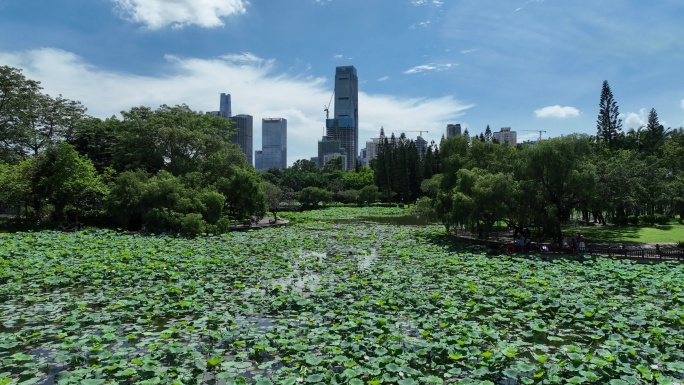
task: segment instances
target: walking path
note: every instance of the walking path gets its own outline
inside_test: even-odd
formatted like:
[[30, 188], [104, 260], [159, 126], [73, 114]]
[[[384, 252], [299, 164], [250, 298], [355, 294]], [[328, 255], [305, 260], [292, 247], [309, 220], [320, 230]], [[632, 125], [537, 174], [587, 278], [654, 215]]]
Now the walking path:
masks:
[[[522, 252], [521, 254], [532, 253], [538, 253], [564, 255], [571, 255], [575, 254], [612, 257], [644, 261], [684, 260], [684, 250], [677, 248], [677, 243], [658, 243], [620, 242], [609, 242], [587, 243], [585, 249], [581, 251], [562, 248], [553, 243], [538, 243], [532, 242], [535, 251]], [[514, 252], [514, 245], [513, 233], [509, 231], [493, 232], [487, 240], [478, 239], [473, 233], [461, 232], [452, 236], [458, 242], [470, 242], [487, 246], [493, 249], [501, 250], [504, 254]]]
[[276, 227], [289, 225], [289, 220], [278, 217], [277, 221], [273, 221], [273, 217], [269, 216], [265, 216], [257, 220], [256, 216], [252, 221], [248, 221], [241, 224], [234, 224], [229, 227], [229, 230], [234, 231], [254, 230], [259, 229], [272, 227]]

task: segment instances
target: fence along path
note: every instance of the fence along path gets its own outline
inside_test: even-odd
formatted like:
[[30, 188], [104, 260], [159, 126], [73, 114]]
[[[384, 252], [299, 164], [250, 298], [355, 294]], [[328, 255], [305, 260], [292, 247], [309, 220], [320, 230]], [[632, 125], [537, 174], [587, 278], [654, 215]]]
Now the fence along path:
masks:
[[587, 247], [583, 253], [595, 256], [600, 256], [615, 257], [637, 259], [672, 260], [680, 261], [684, 260], [684, 249], [678, 248], [658, 248], [654, 249], [648, 248], [632, 248], [597, 246], [592, 247]]
[[[547, 244], [535, 244], [532, 248], [522, 252], [519, 254], [536, 254], [567, 255], [582, 255], [599, 256], [615, 258], [641, 260], [664, 261], [684, 261], [684, 248], [666, 247], [644, 248], [631, 246], [625, 247], [621, 245], [589, 245], [582, 251], [559, 247]], [[513, 246], [512, 242], [500, 239], [496, 240], [484, 240], [462, 235], [454, 235], [453, 239], [458, 242], [465, 242], [483, 245], [496, 249], [502, 250], [502, 253], [507, 253]]]

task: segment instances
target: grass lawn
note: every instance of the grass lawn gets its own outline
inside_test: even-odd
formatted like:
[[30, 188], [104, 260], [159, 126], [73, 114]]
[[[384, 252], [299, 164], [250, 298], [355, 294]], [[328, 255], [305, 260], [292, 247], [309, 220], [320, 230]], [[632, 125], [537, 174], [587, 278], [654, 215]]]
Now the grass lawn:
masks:
[[667, 225], [641, 226], [602, 226], [570, 227], [564, 229], [564, 233], [573, 234], [580, 232], [587, 238], [588, 242], [628, 242], [651, 243], [671, 243], [684, 242], [684, 226], [674, 221]]

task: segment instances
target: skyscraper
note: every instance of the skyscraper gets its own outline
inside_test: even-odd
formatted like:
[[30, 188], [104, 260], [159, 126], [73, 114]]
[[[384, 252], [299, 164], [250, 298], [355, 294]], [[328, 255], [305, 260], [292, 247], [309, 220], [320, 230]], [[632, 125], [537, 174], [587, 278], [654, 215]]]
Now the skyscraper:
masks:
[[459, 124], [448, 124], [447, 127], [447, 137], [457, 136], [461, 135], [461, 125]]
[[346, 169], [353, 169], [359, 152], [358, 149], [358, 78], [356, 68], [351, 66], [336, 67], [335, 85], [334, 119], [326, 119], [326, 135], [329, 140], [340, 142], [341, 147], [345, 149], [347, 157], [346, 162]]
[[237, 128], [237, 133], [231, 137], [231, 141], [239, 146], [244, 154], [249, 165], [253, 166], [253, 119], [252, 115], [241, 114], [230, 117], [236, 124]]
[[347, 161], [348, 157], [345, 149], [341, 145], [339, 140], [329, 140], [327, 136], [323, 136], [322, 140], [318, 141], [318, 150], [317, 165], [322, 168], [328, 160], [332, 159], [339, 156], [343, 157], [343, 170], [347, 170]]
[[283, 169], [287, 168], [287, 120], [283, 118], [268, 118], [262, 120], [262, 150], [255, 153], [256, 163], [255, 165], [257, 170], [266, 170], [270, 168], [278, 168]]
[[428, 145], [427, 141], [421, 136], [418, 136], [416, 140], [414, 141], [418, 154], [421, 159], [423, 158], [427, 149]]
[[379, 150], [384, 143], [385, 139], [387, 139], [384, 132], [384, 127], [381, 127], [380, 134], [379, 138], [371, 138], [371, 141], [366, 141], [366, 164], [367, 166], [371, 163], [369, 162], [378, 156]]
[[222, 116], [228, 118], [232, 116], [231, 95], [225, 93], [221, 93], [220, 96], [220, 108], [219, 112], [221, 117]]
[[516, 146], [517, 142], [517, 132], [511, 130], [511, 127], [502, 127], [500, 132], [496, 132], [492, 134], [493, 138], [500, 143], [503, 144], [505, 143], [512, 147]]

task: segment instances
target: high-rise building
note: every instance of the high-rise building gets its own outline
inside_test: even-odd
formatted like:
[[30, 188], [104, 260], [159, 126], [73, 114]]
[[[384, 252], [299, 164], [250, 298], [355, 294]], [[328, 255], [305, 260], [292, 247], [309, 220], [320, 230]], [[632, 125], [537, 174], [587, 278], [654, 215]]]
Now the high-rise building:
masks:
[[237, 129], [237, 133], [231, 137], [231, 141], [239, 146], [244, 154], [249, 165], [253, 166], [253, 119], [252, 115], [241, 114], [233, 116], [229, 118], [236, 123]]
[[492, 135], [494, 140], [495, 140], [501, 144], [505, 143], [512, 147], [517, 146], [517, 132], [511, 130], [511, 127], [502, 127], [500, 132], [494, 132]]
[[229, 118], [232, 116], [231, 103], [231, 94], [221, 93], [220, 96], [220, 107], [219, 111], [210, 111], [206, 113], [215, 116], [220, 116], [225, 118]]
[[386, 138], [384, 131], [384, 127], [381, 127], [380, 134], [379, 138], [373, 138], [369, 141], [366, 142], [366, 165], [370, 165], [371, 160], [373, 160], [378, 154], [380, 148]]
[[460, 136], [461, 134], [461, 125], [459, 124], [447, 124], [447, 138], [449, 137], [456, 136]]
[[356, 68], [351, 66], [336, 67], [335, 82], [335, 88], [334, 119], [326, 119], [326, 135], [329, 140], [335, 140], [340, 142], [341, 146], [346, 152], [346, 169], [353, 169], [359, 152], [358, 149], [358, 78]]
[[255, 168], [258, 170], [266, 170], [272, 168], [278, 168], [283, 169], [287, 168], [287, 120], [283, 118], [266, 118], [262, 120], [262, 150], [255, 153]]
[[341, 142], [338, 140], [329, 140], [328, 136], [323, 136], [322, 140], [318, 141], [318, 150], [317, 165], [322, 168], [328, 160], [333, 159], [337, 157], [342, 156], [343, 160], [343, 170], [349, 170], [347, 163], [348, 158], [347, 154], [346, 149], [341, 146]]
[[232, 116], [231, 98], [231, 94], [221, 93], [220, 96], [220, 108], [219, 112], [221, 117], [222, 116], [228, 118]]
[[414, 143], [416, 147], [418, 154], [421, 159], [423, 158], [427, 149], [428, 145], [427, 141], [421, 136], [418, 136]]

